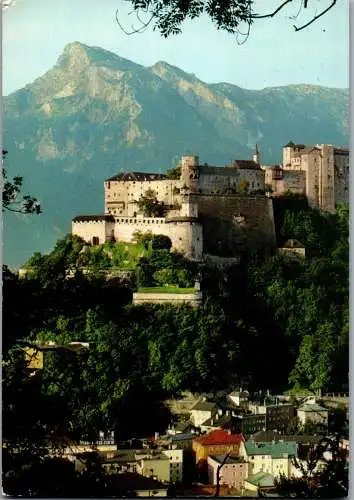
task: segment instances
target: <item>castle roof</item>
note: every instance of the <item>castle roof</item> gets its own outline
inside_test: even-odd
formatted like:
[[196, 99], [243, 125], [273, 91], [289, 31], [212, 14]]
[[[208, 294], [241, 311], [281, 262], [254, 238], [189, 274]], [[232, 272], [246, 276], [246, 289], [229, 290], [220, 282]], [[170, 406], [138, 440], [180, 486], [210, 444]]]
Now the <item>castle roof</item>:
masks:
[[95, 221], [99, 221], [114, 222], [115, 220], [113, 216], [109, 214], [104, 214], [106, 215], [79, 215], [73, 218], [72, 221], [75, 222]]
[[231, 166], [239, 169], [243, 169], [260, 170], [260, 165], [252, 160], [234, 160], [234, 161]]
[[137, 172], [126, 172], [118, 174], [117, 174], [105, 180], [108, 181], [147, 181], [164, 180], [168, 177], [164, 174], [155, 173]]
[[245, 440], [242, 434], [232, 434], [221, 429], [217, 429], [209, 433], [196, 439], [195, 441], [204, 446], [219, 445], [224, 445], [239, 444]]

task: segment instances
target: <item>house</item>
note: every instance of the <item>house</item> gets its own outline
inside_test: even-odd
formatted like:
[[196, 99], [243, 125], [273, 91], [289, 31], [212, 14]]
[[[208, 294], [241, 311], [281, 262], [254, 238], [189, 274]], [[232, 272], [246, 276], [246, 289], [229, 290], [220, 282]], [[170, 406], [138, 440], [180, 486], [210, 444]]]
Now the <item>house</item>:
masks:
[[220, 455], [216, 456], [209, 456], [207, 460], [208, 466], [208, 476], [209, 484], [217, 485], [217, 475], [218, 467], [223, 463], [220, 473], [220, 485], [226, 485], [237, 490], [241, 490], [244, 481], [248, 475], [248, 465], [242, 457], [238, 457], [230, 456], [225, 459], [225, 455]]
[[200, 400], [190, 409], [191, 417], [193, 423], [196, 427], [200, 427], [204, 422], [212, 417], [217, 411], [216, 404], [205, 400]]
[[207, 434], [199, 437], [193, 440], [193, 450], [196, 455], [196, 462], [197, 464], [202, 461], [206, 462], [207, 457], [211, 455], [220, 455], [232, 452], [236, 457], [239, 453], [240, 446], [244, 439], [243, 434], [233, 434], [229, 431], [225, 431], [222, 429], [217, 429]]
[[285, 442], [281, 441], [275, 442], [258, 442], [249, 440], [241, 444], [240, 451], [240, 455], [244, 457], [249, 463], [249, 468], [248, 470], [250, 475], [260, 472], [265, 472], [277, 477], [281, 475], [289, 476], [291, 471], [292, 461], [297, 455], [297, 444], [294, 442]]
[[274, 476], [268, 473], [264, 472], [259, 472], [255, 474], [250, 474], [244, 482], [244, 490], [252, 492], [258, 492], [258, 490], [265, 492], [274, 490]]
[[191, 433], [176, 434], [170, 437], [170, 441], [171, 445], [183, 450], [192, 450], [192, 447], [193, 441], [196, 437], [196, 433], [195, 433], [189, 432]]
[[161, 450], [161, 453], [166, 456], [169, 460], [170, 466], [170, 482], [173, 484], [182, 483], [183, 479], [183, 449], [169, 449], [167, 450]]
[[178, 422], [174, 425], [172, 424], [167, 430], [167, 434], [170, 435], [182, 434], [187, 433], [193, 431], [195, 432], [197, 429], [190, 420], [186, 421], [182, 421]]
[[300, 422], [303, 426], [309, 423], [325, 427], [328, 427], [328, 410], [325, 408], [317, 404], [305, 404], [297, 409], [297, 416]]
[[163, 483], [171, 483], [171, 478], [170, 471], [171, 473], [170, 462], [169, 457], [163, 454], [155, 454], [155, 453], [141, 459], [138, 464], [137, 468], [137, 472], [146, 477], [152, 477]]
[[283, 434], [276, 430], [259, 431], [250, 436], [249, 440], [259, 442], [270, 442], [274, 441], [295, 442], [300, 445], [309, 445], [316, 446], [319, 442], [321, 440], [321, 436], [307, 435], [289, 435]]
[[210, 432], [218, 428], [225, 429], [232, 429], [233, 425], [234, 417], [228, 412], [225, 414], [223, 414], [222, 410], [218, 410], [216, 414], [210, 418], [205, 421], [200, 427], [202, 432]]
[[246, 438], [254, 433], [266, 429], [266, 414], [243, 414], [245, 415], [240, 415], [235, 418], [235, 431], [242, 433]]
[[240, 390], [241, 391], [234, 391], [227, 396], [228, 398], [235, 406], [240, 407], [247, 408], [248, 404], [249, 395], [248, 391], [244, 391]]
[[295, 414], [295, 409], [293, 405], [288, 403], [272, 404], [265, 404], [261, 405], [256, 403], [249, 405], [249, 409], [253, 414], [258, 415], [265, 415], [265, 430], [276, 430], [285, 431]]
[[285, 244], [280, 248], [279, 249], [279, 253], [288, 257], [297, 259], [300, 258], [305, 258], [306, 254], [305, 246], [297, 240], [295, 239], [290, 239], [285, 242]]

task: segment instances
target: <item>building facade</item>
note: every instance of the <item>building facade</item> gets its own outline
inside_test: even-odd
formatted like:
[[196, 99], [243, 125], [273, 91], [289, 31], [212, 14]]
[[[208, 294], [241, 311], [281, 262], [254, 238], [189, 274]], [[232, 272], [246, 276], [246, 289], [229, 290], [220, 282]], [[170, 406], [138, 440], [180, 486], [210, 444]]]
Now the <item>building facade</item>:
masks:
[[248, 475], [248, 465], [242, 457], [236, 457], [230, 456], [226, 458], [225, 455], [209, 456], [207, 460], [208, 466], [208, 478], [209, 484], [217, 485], [217, 475], [218, 467], [223, 463], [220, 473], [220, 485], [226, 485], [237, 490], [241, 490], [244, 482]]
[[272, 191], [274, 197], [288, 192], [306, 195], [310, 206], [325, 211], [334, 212], [337, 205], [349, 202], [349, 149], [336, 147], [330, 144], [318, 144], [310, 146], [290, 142], [283, 147], [283, 165], [264, 166], [266, 187]]
[[262, 472], [270, 474], [275, 477], [279, 477], [282, 475], [289, 477], [292, 471], [292, 460], [297, 457], [297, 444], [294, 442], [285, 442], [281, 441], [275, 442], [258, 442], [249, 440], [241, 444], [240, 453], [249, 464], [248, 473], [253, 475]]

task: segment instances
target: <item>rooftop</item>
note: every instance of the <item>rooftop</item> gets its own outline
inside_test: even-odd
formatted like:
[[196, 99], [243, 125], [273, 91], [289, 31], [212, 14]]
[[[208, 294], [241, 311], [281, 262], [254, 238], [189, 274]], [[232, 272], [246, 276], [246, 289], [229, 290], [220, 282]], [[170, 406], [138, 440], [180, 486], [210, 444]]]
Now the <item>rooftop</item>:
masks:
[[104, 215], [79, 215], [73, 218], [73, 222], [88, 221], [101, 221], [114, 222], [115, 218], [111, 215], [106, 214]]
[[179, 433], [170, 437], [171, 441], [178, 441], [191, 440], [195, 439], [196, 435], [197, 434], [191, 433]]
[[215, 403], [207, 402], [208, 401], [199, 400], [191, 409], [191, 411], [212, 411], [216, 409], [216, 407]]
[[232, 464], [245, 463], [245, 461], [243, 457], [230, 456], [224, 461], [226, 455], [215, 455], [209, 457], [220, 464], [224, 462], [224, 464]]
[[273, 458], [282, 458], [283, 454], [293, 457], [297, 455], [297, 446], [296, 442], [259, 442], [248, 440], [250, 441], [245, 442], [245, 449], [248, 456], [257, 455], [269, 455]]
[[232, 164], [229, 166], [240, 169], [260, 170], [260, 164], [257, 163], [252, 160], [234, 160]]
[[310, 435], [312, 436], [300, 435], [282, 435], [279, 431], [273, 430], [269, 430], [265, 431], [260, 431], [250, 436], [249, 440], [259, 442], [269, 442], [276, 441], [293, 442], [305, 444], [309, 443], [310, 444], [315, 444], [319, 442], [321, 438], [320, 436], [316, 436]]
[[249, 475], [246, 481], [252, 484], [253, 485], [263, 487], [273, 487], [274, 485], [274, 476], [264, 472], [260, 472], [258, 473], [253, 475]]
[[286, 241], [282, 248], [305, 248], [303, 244], [297, 240], [295, 239], [290, 239]]
[[235, 444], [239, 444], [245, 440], [242, 434], [232, 434], [221, 429], [217, 429], [213, 431], [194, 440], [204, 446], [209, 445]]
[[167, 176], [164, 174], [155, 173], [137, 172], [126, 172], [118, 174], [117, 174], [105, 180], [108, 181], [148, 181], [163, 180], [167, 180]]
[[314, 412], [328, 412], [328, 409], [325, 408], [316, 404], [305, 404], [297, 409], [299, 410], [297, 411]]

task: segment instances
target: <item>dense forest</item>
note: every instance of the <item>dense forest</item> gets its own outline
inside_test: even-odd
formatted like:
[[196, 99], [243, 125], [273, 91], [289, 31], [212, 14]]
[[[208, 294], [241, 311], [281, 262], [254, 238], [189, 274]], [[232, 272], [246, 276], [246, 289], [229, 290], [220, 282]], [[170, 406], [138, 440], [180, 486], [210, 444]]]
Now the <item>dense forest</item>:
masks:
[[[140, 235], [136, 243], [146, 250], [135, 261], [135, 282], [128, 284], [116, 279], [106, 280], [101, 271], [119, 263], [119, 257], [111, 243], [110, 254], [102, 248], [90, 248], [80, 238], [68, 236], [59, 241], [50, 255], [35, 254], [28, 263], [32, 271], [24, 280], [5, 268], [3, 272], [4, 313], [3, 318], [3, 435], [8, 450], [4, 455], [3, 469], [10, 491], [20, 476], [23, 484], [35, 477], [34, 469], [47, 453], [48, 434], [66, 436], [72, 439], [95, 439], [99, 430], [114, 430], [119, 439], [152, 434], [167, 427], [171, 416], [162, 402], [169, 397], [176, 397], [184, 390], [208, 393], [242, 386], [252, 391], [264, 390], [279, 391], [306, 389], [313, 392], [342, 390], [348, 383], [349, 313], [348, 295], [349, 283], [349, 206], [340, 206], [335, 214], [325, 214], [309, 208], [304, 198], [289, 195], [274, 202], [278, 245], [290, 238], [298, 239], [306, 248], [306, 259], [291, 259], [279, 254], [271, 256], [255, 255], [243, 256], [240, 264], [225, 271], [216, 267], [198, 269], [179, 255], [171, 252], [165, 238], [145, 239]], [[198, 274], [204, 298], [202, 306], [196, 309], [187, 306], [131, 306], [132, 291], [140, 286], [162, 285], [172, 281], [179, 286], [192, 286]], [[89, 342], [89, 349], [75, 352], [63, 349], [45, 352], [43, 369], [29, 376], [24, 355], [24, 346], [49, 339], [63, 346], [71, 341]], [[31, 464], [23, 480], [23, 466]]]

